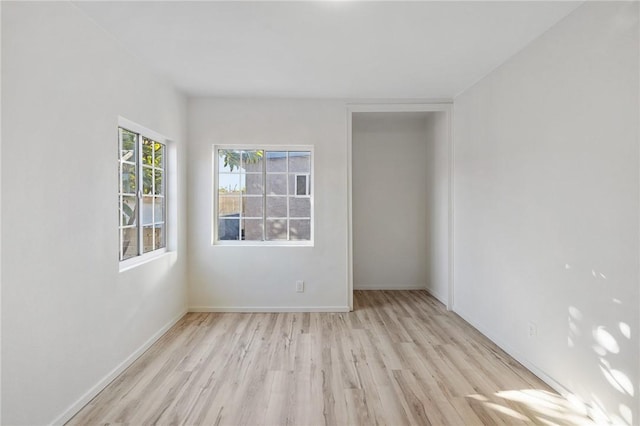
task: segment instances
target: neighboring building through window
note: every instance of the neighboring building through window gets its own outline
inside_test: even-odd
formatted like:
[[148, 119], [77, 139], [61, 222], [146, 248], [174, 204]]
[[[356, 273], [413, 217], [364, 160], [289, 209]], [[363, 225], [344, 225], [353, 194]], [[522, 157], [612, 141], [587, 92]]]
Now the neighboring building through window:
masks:
[[303, 175], [296, 175], [295, 185], [296, 184], [295, 190], [295, 194], [298, 196], [302, 196], [309, 195], [309, 177], [308, 173]]
[[120, 261], [124, 261], [153, 252], [165, 251], [166, 245], [166, 196], [165, 192], [166, 182], [166, 143], [150, 131], [135, 129], [131, 125], [118, 127], [119, 159], [118, 163], [119, 171], [119, 255]]
[[313, 200], [311, 188], [313, 158], [311, 147], [279, 147], [275, 149], [260, 147], [245, 148], [217, 146], [214, 149], [215, 202], [214, 219], [214, 243], [221, 243], [242, 241], [256, 243], [310, 245], [313, 238]]

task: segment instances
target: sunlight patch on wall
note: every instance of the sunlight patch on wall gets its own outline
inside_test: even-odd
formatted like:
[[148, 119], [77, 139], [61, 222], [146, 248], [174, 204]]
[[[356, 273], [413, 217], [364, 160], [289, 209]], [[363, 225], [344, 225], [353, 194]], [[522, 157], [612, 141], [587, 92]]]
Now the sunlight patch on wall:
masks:
[[622, 322], [619, 323], [619, 328], [621, 333], [625, 338], [630, 339], [631, 339], [631, 330], [630, 326], [626, 323]]
[[605, 327], [600, 326], [593, 330], [593, 336], [595, 340], [598, 344], [609, 352], [616, 354], [620, 352], [620, 348], [615, 338], [607, 331]]
[[602, 358], [600, 368], [605, 378], [611, 385], [613, 387], [620, 392], [625, 393], [631, 396], [634, 396], [634, 389], [633, 385], [631, 381], [626, 374], [619, 370], [612, 369], [608, 361]]

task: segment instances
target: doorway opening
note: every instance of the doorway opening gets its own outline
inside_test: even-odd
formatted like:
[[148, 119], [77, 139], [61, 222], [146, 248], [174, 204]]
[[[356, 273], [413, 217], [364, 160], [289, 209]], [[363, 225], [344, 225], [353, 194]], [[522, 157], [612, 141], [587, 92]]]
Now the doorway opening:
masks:
[[351, 106], [348, 111], [349, 193], [349, 305], [353, 309], [353, 290], [394, 290], [425, 289], [449, 308], [453, 307], [452, 264], [452, 191], [451, 172], [452, 146], [450, 138], [451, 104], [412, 105], [369, 105]]

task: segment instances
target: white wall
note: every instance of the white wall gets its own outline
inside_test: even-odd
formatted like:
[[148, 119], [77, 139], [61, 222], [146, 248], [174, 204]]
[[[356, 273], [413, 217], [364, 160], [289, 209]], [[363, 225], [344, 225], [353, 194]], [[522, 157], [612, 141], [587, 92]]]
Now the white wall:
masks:
[[[42, 424], [63, 420], [82, 404], [104, 377], [186, 310], [184, 215], [184, 151], [186, 101], [168, 84], [155, 77], [69, 2], [2, 2], [2, 247], [2, 408], [2, 424]], [[178, 155], [177, 185], [170, 189], [178, 198], [169, 202], [180, 237], [172, 254], [124, 273], [118, 273], [117, 136], [118, 114], [176, 140]]]
[[[196, 310], [347, 310], [348, 306], [346, 260], [347, 252], [347, 193], [346, 108], [341, 101], [190, 99], [189, 104], [189, 163], [188, 180], [189, 192], [188, 211], [190, 307]], [[315, 247], [211, 246], [212, 210], [212, 144], [314, 145], [315, 149], [314, 201], [315, 205]], [[295, 280], [305, 280], [305, 293], [295, 293]]]
[[[588, 2], [469, 90], [455, 99], [455, 224], [454, 310], [543, 376], [581, 398], [616, 422], [638, 424], [640, 417], [638, 410], [639, 308], [639, 188], [638, 3]], [[528, 321], [537, 324], [537, 337], [528, 337]]]
[[425, 163], [427, 155], [426, 127], [427, 112], [371, 112], [353, 114], [352, 129], [352, 151], [353, 261], [354, 289], [422, 289], [426, 287], [429, 260], [427, 220], [429, 207], [427, 203], [428, 173]]
[[449, 122], [446, 112], [434, 112], [427, 115], [426, 126], [427, 151], [423, 165], [427, 173], [427, 222], [428, 248], [426, 289], [435, 297], [446, 305], [449, 299], [449, 196], [450, 192], [449, 177], [450, 148], [449, 141]]

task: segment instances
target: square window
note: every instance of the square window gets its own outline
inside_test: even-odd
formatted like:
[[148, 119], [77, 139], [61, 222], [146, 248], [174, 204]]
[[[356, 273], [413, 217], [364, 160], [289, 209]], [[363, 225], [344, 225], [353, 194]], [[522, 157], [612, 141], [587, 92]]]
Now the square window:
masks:
[[216, 146], [213, 152], [214, 182], [214, 243], [229, 242], [248, 244], [257, 242], [265, 244], [278, 244], [310, 245], [312, 241], [313, 205], [310, 185], [313, 156], [311, 147], [280, 147], [276, 149], [260, 146]]

